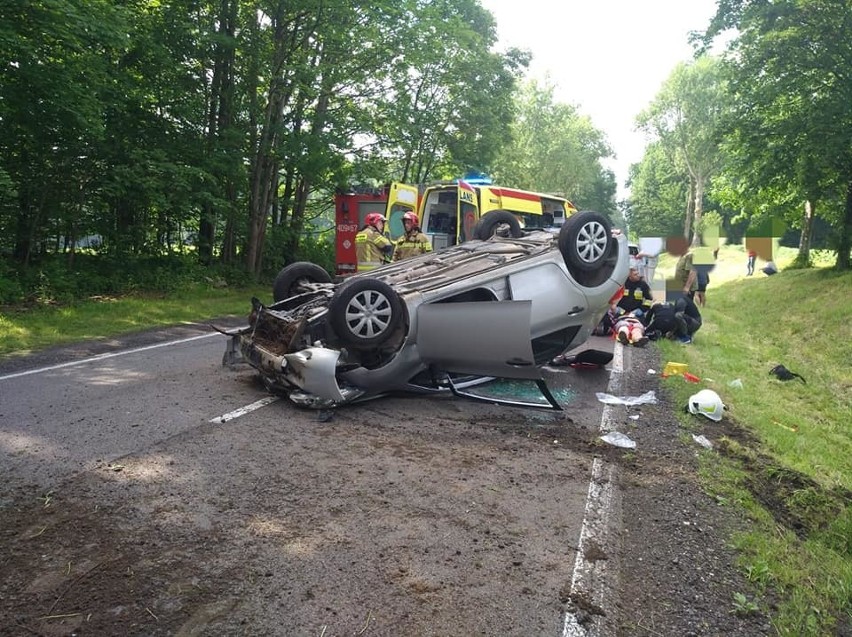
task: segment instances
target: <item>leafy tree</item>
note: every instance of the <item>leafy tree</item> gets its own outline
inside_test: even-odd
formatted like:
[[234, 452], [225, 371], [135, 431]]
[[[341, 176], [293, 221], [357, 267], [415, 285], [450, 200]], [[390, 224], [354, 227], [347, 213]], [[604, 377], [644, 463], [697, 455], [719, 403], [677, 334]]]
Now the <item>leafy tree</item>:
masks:
[[410, 17], [411, 28], [402, 34], [401, 47], [406, 53], [390, 61], [384, 92], [389, 99], [377, 99], [368, 110], [375, 124], [373, 142], [368, 150], [370, 160], [383, 160], [385, 179], [392, 177], [405, 182], [424, 183], [432, 179], [454, 177], [468, 169], [481, 169], [489, 164], [506, 141], [504, 132], [513, 118], [513, 98], [519, 74], [528, 63], [529, 55], [513, 49], [504, 54], [490, 51], [497, 39], [493, 17], [474, 0], [441, 0], [421, 5]]
[[517, 117], [510, 129], [510, 143], [503, 150], [493, 165], [493, 177], [500, 182], [537, 191], [561, 194], [571, 199], [582, 208], [593, 209], [612, 215], [616, 214], [615, 195], [616, 188], [614, 175], [603, 167], [602, 160], [613, 155], [602, 132], [594, 127], [590, 119], [580, 114], [575, 106], [554, 102], [552, 85], [542, 87], [533, 81], [525, 84], [519, 94], [517, 105]]
[[116, 0], [37, 0], [0, 3], [0, 212], [2, 258], [26, 264], [40, 254], [67, 250], [73, 259], [75, 239], [95, 233], [103, 240], [101, 251], [122, 258], [161, 254], [181, 246], [187, 232], [198, 231], [198, 255], [203, 263], [243, 261], [249, 273], [261, 272], [266, 245], [276, 246], [275, 262], [297, 259], [303, 236], [328, 207], [315, 202], [354, 171], [383, 179], [406, 176], [419, 181], [487, 163], [496, 156], [513, 113], [514, 84], [528, 59], [522, 52], [492, 53], [495, 36], [493, 18], [474, 0], [380, 0], [369, 3], [329, 3], [322, 0], [297, 0], [285, 3], [262, 0]]
[[[476, 159], [492, 157], [502, 140], [499, 132], [508, 124], [516, 58], [493, 55], [489, 50], [495, 39], [493, 19], [473, 0], [381, 2], [360, 6], [305, 0], [299, 3], [277, 4], [251, 28], [274, 62], [271, 68], [264, 67], [265, 55], [257, 56], [255, 70], [259, 79], [254, 105], [264, 105], [255, 117], [260, 124], [250, 163], [249, 228], [246, 261], [251, 271], [259, 271], [266, 224], [273, 209], [282, 204], [272, 218], [288, 226], [287, 258], [292, 258], [309, 217], [311, 192], [331, 191], [348, 169], [343, 155], [363, 156], [385, 170], [372, 169], [386, 179], [393, 177], [421, 182], [436, 173], [455, 169]], [[487, 100], [475, 86], [498, 86]], [[368, 140], [360, 150], [355, 140]]]
[[721, 126], [728, 104], [725, 83], [719, 59], [704, 55], [693, 62], [677, 65], [650, 106], [636, 118], [638, 125], [655, 136], [666, 150], [686, 169], [690, 194], [684, 226], [684, 235], [688, 238], [692, 233], [692, 244], [697, 246], [700, 240], [698, 230], [703, 212], [705, 193], [713, 176], [720, 168], [723, 155], [719, 143]]
[[678, 166], [673, 155], [667, 151], [659, 140], [648, 145], [641, 161], [630, 167], [629, 184], [631, 191], [627, 216], [631, 233], [641, 237], [664, 237], [681, 235], [683, 231], [684, 210], [689, 192], [689, 178], [684, 165]]
[[736, 28], [739, 36], [729, 44], [729, 53], [725, 58], [735, 110], [726, 143], [730, 157], [723, 196], [747, 215], [762, 218], [769, 212], [779, 210], [802, 231], [798, 263], [809, 264], [809, 239], [815, 215], [823, 216], [835, 229], [834, 244], [837, 249], [836, 268], [849, 269], [852, 244], [852, 61], [852, 3], [848, 0], [782, 0], [770, 3], [759, 0], [722, 0], [704, 39], [706, 45], [724, 29]]
[[84, 187], [100, 170], [92, 147], [104, 134], [102, 111], [104, 89], [111, 72], [111, 51], [122, 46], [123, 12], [110, 3], [97, 0], [35, 0], [31, 2], [5, 2], [0, 5], [0, 140], [0, 173], [7, 178], [0, 219], [9, 232], [1, 240], [11, 243], [12, 252], [17, 261], [27, 264], [49, 238], [64, 232], [73, 233], [78, 221], [85, 213]]

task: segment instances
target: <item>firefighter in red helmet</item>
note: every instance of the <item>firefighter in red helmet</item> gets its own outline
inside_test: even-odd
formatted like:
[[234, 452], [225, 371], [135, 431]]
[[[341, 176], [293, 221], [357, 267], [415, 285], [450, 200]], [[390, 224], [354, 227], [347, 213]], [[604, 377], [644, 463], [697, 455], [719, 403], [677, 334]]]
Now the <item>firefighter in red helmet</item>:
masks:
[[412, 211], [406, 211], [403, 216], [404, 235], [397, 240], [393, 256], [393, 261], [398, 261], [422, 254], [432, 252], [432, 245], [427, 235], [421, 232], [418, 215]]
[[365, 224], [355, 237], [356, 250], [359, 272], [371, 270], [390, 261], [394, 247], [392, 242], [384, 234], [384, 229], [386, 218], [380, 213], [369, 213], [365, 218]]

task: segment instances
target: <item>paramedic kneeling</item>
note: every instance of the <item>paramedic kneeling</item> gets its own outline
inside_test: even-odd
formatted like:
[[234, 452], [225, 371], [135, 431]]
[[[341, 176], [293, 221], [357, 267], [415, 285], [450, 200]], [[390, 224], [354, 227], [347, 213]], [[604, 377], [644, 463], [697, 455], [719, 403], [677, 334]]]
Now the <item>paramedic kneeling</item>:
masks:
[[702, 324], [702, 320], [701, 315], [694, 301], [688, 296], [683, 296], [676, 301], [674, 306], [676, 327], [673, 336], [682, 343], [687, 344], [691, 343], [694, 333], [698, 331]]

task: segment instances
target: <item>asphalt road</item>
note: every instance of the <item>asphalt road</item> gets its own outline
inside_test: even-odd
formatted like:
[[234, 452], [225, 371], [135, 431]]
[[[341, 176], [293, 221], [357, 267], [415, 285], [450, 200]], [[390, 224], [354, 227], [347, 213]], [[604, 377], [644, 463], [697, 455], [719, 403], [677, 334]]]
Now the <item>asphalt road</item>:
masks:
[[[594, 460], [599, 456], [602, 407], [593, 394], [608, 389], [609, 371], [549, 370], [548, 381], [565, 412], [502, 407], [451, 397], [388, 397], [328, 413], [303, 410], [269, 396], [249, 367], [231, 370], [220, 366], [226, 339], [200, 325], [141, 334], [129, 339], [62, 348], [0, 364], [0, 508], [5, 509], [17, 561], [15, 572], [0, 578], [0, 594], [23, 626], [52, 635], [80, 629], [92, 634], [268, 634], [272, 635], [413, 634], [566, 634], [566, 615]], [[505, 382], [490, 389], [497, 394], [527, 391]], [[86, 528], [86, 538], [68, 539], [68, 528]], [[22, 542], [32, 528], [43, 527], [37, 542]], [[80, 611], [55, 620], [62, 605]], [[591, 346], [612, 347], [609, 339], [595, 339]], [[138, 579], [128, 586], [127, 571]]]
[[[203, 325], [139, 334], [122, 340], [57, 348], [34, 356], [0, 361], [0, 432], [4, 462], [0, 476], [7, 485], [35, 484], [46, 490], [81, 472], [93, 470], [211, 422], [228, 421], [233, 427], [238, 417], [274, 426], [283, 420], [318, 420], [330, 414], [295, 408], [284, 399], [260, 406], [254, 403], [271, 400], [270, 394], [258, 383], [248, 365], [234, 371], [220, 366], [226, 338]], [[481, 420], [491, 413], [511, 412], [535, 422], [568, 420], [594, 432], [600, 421], [601, 405], [594, 398], [595, 391], [604, 391], [609, 377], [607, 371], [578, 372], [564, 368], [546, 372], [549, 385], [566, 411], [563, 415], [543, 410], [490, 407], [462, 399], [407, 397], [381, 399], [367, 406], [348, 407], [332, 413], [335, 422], [345, 422], [349, 413], [375, 409], [380, 419], [406, 419], [414, 412], [426, 419], [447, 410]], [[499, 382], [481, 391], [487, 396], [515, 396], [532, 401], [538, 398], [533, 388]], [[586, 346], [612, 350], [611, 340], [594, 338]]]

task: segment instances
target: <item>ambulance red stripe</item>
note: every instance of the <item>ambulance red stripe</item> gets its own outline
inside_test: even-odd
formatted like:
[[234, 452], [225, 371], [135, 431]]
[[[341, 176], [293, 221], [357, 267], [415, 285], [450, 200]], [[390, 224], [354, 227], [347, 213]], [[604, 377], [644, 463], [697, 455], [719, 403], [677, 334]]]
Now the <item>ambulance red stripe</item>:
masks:
[[505, 188], [492, 188], [491, 191], [501, 197], [510, 197], [518, 199], [533, 201], [540, 201], [540, 196], [533, 193]]

